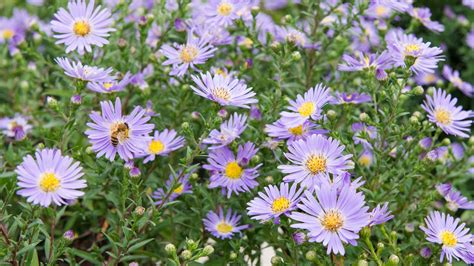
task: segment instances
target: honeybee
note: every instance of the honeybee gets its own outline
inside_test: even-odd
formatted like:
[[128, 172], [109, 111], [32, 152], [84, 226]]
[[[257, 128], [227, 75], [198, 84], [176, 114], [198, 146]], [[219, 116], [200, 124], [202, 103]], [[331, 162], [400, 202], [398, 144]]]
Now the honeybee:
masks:
[[111, 130], [111, 142], [114, 147], [116, 147], [117, 146], [119, 142], [124, 140], [128, 137], [129, 131], [129, 127], [127, 123], [119, 123], [115, 125], [114, 125], [112, 129]]

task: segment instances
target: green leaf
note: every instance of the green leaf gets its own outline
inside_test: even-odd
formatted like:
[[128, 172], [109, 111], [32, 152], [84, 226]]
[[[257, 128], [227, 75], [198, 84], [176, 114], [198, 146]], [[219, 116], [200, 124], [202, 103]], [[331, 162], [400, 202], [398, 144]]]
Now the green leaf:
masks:
[[34, 242], [26, 246], [19, 250], [19, 252], [17, 254], [18, 256], [23, 254], [29, 251], [30, 251], [36, 247], [36, 245], [37, 245], [42, 241], [40, 240], [35, 242]]
[[131, 246], [128, 250], [130, 252], [132, 252], [142, 247], [155, 239], [152, 238], [150, 239], [148, 239], [135, 244]]
[[87, 252], [81, 251], [83, 250], [74, 249], [70, 249], [70, 253], [75, 256], [79, 257], [97, 265], [103, 264], [101, 263], [102, 262], [93, 257], [93, 255]]

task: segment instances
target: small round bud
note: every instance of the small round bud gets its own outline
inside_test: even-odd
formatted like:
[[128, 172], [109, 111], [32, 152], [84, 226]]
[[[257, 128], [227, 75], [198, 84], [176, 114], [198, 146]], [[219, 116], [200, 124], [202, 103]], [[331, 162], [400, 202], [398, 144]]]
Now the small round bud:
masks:
[[307, 252], [306, 251], [305, 258], [310, 261], [314, 261], [317, 257], [317, 255], [315, 251], [311, 250]]
[[271, 259], [271, 264], [274, 265], [278, 265], [284, 262], [282, 257], [278, 256], [273, 256]]
[[181, 124], [181, 128], [187, 130], [185, 129], [189, 129], [189, 123], [188, 122], [184, 122]]
[[327, 114], [327, 117], [332, 120], [335, 118], [336, 118], [337, 113], [333, 110], [328, 110], [326, 114]]
[[54, 108], [58, 107], [58, 103], [56, 99], [52, 97], [48, 96], [46, 99], [47, 106], [51, 108]]
[[398, 264], [400, 260], [398, 256], [394, 254], [392, 254], [391, 256], [390, 254], [389, 261], [389, 262], [396, 265]]
[[415, 228], [415, 227], [414, 223], [409, 223], [405, 225], [405, 231], [409, 233], [410, 233], [414, 232]]
[[411, 116], [409, 120], [411, 124], [415, 125], [419, 123], [419, 121], [418, 117], [414, 116]]
[[369, 119], [369, 115], [366, 113], [364, 112], [359, 115], [359, 119], [363, 122], [368, 121]]
[[195, 120], [199, 120], [200, 118], [201, 117], [199, 112], [195, 111], [194, 110], [191, 114], [191, 118]]
[[220, 109], [217, 114], [218, 116], [224, 119], [225, 118], [228, 116], [228, 112], [224, 109]]
[[125, 48], [128, 44], [128, 42], [123, 38], [119, 38], [117, 42], [117, 44], [119, 47], [120, 48]]
[[260, 7], [257, 5], [255, 5], [251, 7], [251, 13], [253, 17], [254, 15], [254, 17], [258, 15], [260, 10]]
[[85, 152], [87, 153], [85, 154], [90, 154], [94, 153], [93, 148], [90, 146], [87, 147]]
[[197, 180], [199, 177], [200, 176], [196, 173], [192, 173], [194, 174], [191, 174], [190, 179], [193, 180]]
[[371, 235], [371, 231], [370, 227], [365, 227], [360, 231], [360, 235], [364, 238], [369, 238]]
[[288, 21], [292, 20], [292, 16], [288, 14], [284, 16], [284, 21], [288, 22]]
[[266, 176], [265, 179], [266, 182], [270, 184], [272, 184], [274, 181], [272, 176]]
[[435, 88], [431, 86], [431, 87], [428, 88], [427, 93], [427, 94], [432, 96], [434, 92], [436, 89]]
[[141, 216], [142, 215], [143, 215], [146, 209], [145, 208], [141, 206], [137, 206], [134, 211], [134, 213]]
[[367, 261], [365, 260], [359, 260], [357, 264], [359, 266], [368, 266], [369, 265]]
[[129, 172], [130, 176], [133, 177], [139, 177], [141, 174], [141, 172], [139, 168], [137, 167], [132, 167]]
[[418, 117], [416, 118], [421, 118], [422, 116], [421, 112], [417, 111], [416, 110], [413, 114], [413, 116]]
[[20, 88], [25, 89], [25, 90], [29, 88], [29, 84], [26, 80], [22, 80], [20, 83]]
[[444, 138], [442, 141], [443, 144], [446, 145], [450, 145], [451, 143], [450, 139], [448, 138]]
[[195, 244], [195, 241], [191, 239], [189, 239], [186, 241], [186, 245], [191, 246]]
[[41, 142], [37, 144], [36, 147], [38, 149], [43, 149], [45, 147], [44, 143], [41, 143]]
[[424, 247], [420, 250], [420, 254], [423, 258], [427, 258], [431, 257], [432, 253], [431, 249], [428, 247]]
[[296, 51], [292, 53], [291, 56], [293, 60], [297, 61], [301, 59], [301, 55], [299, 51]]
[[474, 136], [471, 136], [468, 141], [468, 144], [473, 145], [474, 145]]
[[442, 79], [438, 79], [436, 82], [436, 86], [438, 87], [442, 87], [444, 85], [444, 81]]
[[81, 95], [77, 94], [73, 95], [70, 99], [71, 103], [77, 105], [81, 104], [82, 103], [82, 99]]
[[414, 94], [417, 95], [423, 95], [424, 91], [423, 87], [419, 86], [416, 86], [413, 90]]
[[229, 259], [232, 260], [233, 260], [237, 259], [238, 255], [234, 252], [231, 252], [229, 256]]
[[210, 245], [206, 245], [203, 250], [204, 255], [207, 256], [213, 253], [214, 252], [214, 248]]
[[356, 86], [360, 86], [362, 82], [362, 79], [358, 78], [356, 78], [353, 80], [353, 84]]
[[262, 158], [258, 155], [256, 155], [252, 157], [251, 162], [254, 163], [259, 163], [261, 159]]
[[176, 253], [176, 248], [174, 244], [170, 243], [165, 246], [165, 250], [168, 255], [172, 255]]
[[383, 250], [385, 246], [384, 245], [384, 244], [380, 242], [378, 243], [377, 244], [377, 249], [382, 250]]
[[73, 230], [68, 230], [63, 234], [63, 238], [69, 241], [73, 241], [76, 237], [76, 235]]
[[188, 250], [184, 250], [182, 251], [180, 256], [185, 260], [189, 260], [192, 256], [192, 252]]

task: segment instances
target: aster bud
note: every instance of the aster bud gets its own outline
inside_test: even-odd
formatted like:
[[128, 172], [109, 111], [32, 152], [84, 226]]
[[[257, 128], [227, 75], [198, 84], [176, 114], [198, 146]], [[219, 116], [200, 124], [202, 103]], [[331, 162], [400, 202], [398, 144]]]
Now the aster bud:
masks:
[[468, 141], [468, 142], [470, 145], [474, 145], [474, 136], [471, 136]]
[[274, 182], [272, 181], [274, 181], [272, 176], [267, 176], [266, 178], [265, 176], [265, 181], [270, 184]]
[[259, 163], [261, 161], [261, 157], [258, 155], [256, 155], [252, 157], [251, 162], [254, 163]]
[[200, 118], [200, 113], [196, 111], [195, 111], [191, 113], [191, 118], [195, 120], [199, 120]]
[[143, 215], [146, 209], [145, 208], [141, 206], [137, 206], [134, 211], [134, 213], [141, 216], [142, 215]]
[[417, 117], [415, 116], [411, 116], [409, 120], [411, 124], [416, 125], [420, 122], [419, 121]]
[[316, 252], [312, 250], [311, 250], [307, 252], [306, 251], [305, 257], [307, 260], [312, 261], [316, 260], [317, 256]]
[[176, 248], [174, 244], [170, 243], [165, 246], [165, 250], [168, 255], [172, 255], [176, 253]]
[[392, 265], [398, 265], [398, 264], [400, 260], [398, 256], [394, 254], [390, 255], [389, 259], [389, 263]]
[[413, 114], [413, 116], [418, 117], [416, 118], [421, 118], [422, 116], [421, 112], [417, 111], [416, 110]]
[[184, 130], [190, 129], [189, 128], [189, 123], [188, 122], [184, 122], [181, 124], [181, 128]]
[[57, 109], [58, 107], [58, 103], [56, 99], [52, 97], [48, 96], [46, 99], [47, 106], [53, 109]]
[[450, 145], [451, 143], [450, 139], [448, 138], [444, 138], [442, 141], [443, 144], [446, 145]]
[[192, 239], [188, 239], [186, 242], [187, 249], [191, 250], [191, 251], [196, 249], [198, 247], [198, 243], [197, 243], [193, 240]]
[[72, 104], [79, 105], [81, 104], [82, 100], [82, 99], [81, 95], [77, 94], [76, 94], [72, 96], [71, 96], [70, 100]]
[[180, 256], [185, 260], [189, 260], [192, 256], [192, 252], [188, 250], [184, 250], [182, 251]]
[[214, 252], [214, 248], [210, 245], [206, 245], [203, 250], [203, 255], [206, 256], [207, 256], [213, 253]]
[[132, 167], [129, 172], [129, 175], [132, 177], [139, 177], [141, 174], [141, 172], [139, 168], [137, 167]]
[[370, 238], [371, 234], [371, 230], [370, 227], [366, 227], [368, 226], [364, 227], [360, 232], [360, 236], [361, 234], [362, 238]]
[[366, 113], [364, 112], [360, 114], [359, 117], [360, 121], [365, 122], [369, 120], [369, 115]]
[[420, 254], [423, 258], [427, 258], [431, 257], [432, 253], [431, 249], [428, 247], [424, 247], [420, 250]]
[[41, 142], [37, 144], [36, 147], [38, 149], [43, 149], [45, 147], [44, 143], [41, 143]]
[[336, 118], [337, 113], [333, 110], [328, 110], [326, 114], [327, 114], [327, 117], [332, 120], [335, 118]]
[[356, 86], [360, 86], [362, 82], [362, 80], [361, 79], [357, 77], [358, 78], [353, 79], [353, 84]]
[[238, 255], [234, 252], [231, 252], [229, 256], [229, 259], [232, 260], [233, 260], [237, 259]]
[[271, 259], [271, 264], [274, 265], [278, 265], [283, 263], [284, 262], [282, 257], [278, 256], [273, 256]]
[[128, 44], [128, 42], [123, 38], [119, 38], [117, 42], [118, 47], [121, 48], [125, 48]]
[[428, 95], [432, 96], [434, 92], [436, 89], [436, 88], [431, 86], [431, 87], [428, 88], [427, 93]]
[[20, 88], [25, 89], [25, 90], [29, 88], [29, 84], [28, 81], [24, 80], [23, 79], [20, 83]]
[[407, 223], [405, 226], [405, 231], [409, 233], [415, 232], [414, 231], [415, 229], [415, 225], [412, 223]]
[[442, 79], [438, 79], [436, 82], [436, 86], [438, 87], [442, 87], [444, 85], [444, 81]]
[[369, 265], [367, 261], [362, 259], [363, 260], [359, 260], [357, 264], [359, 266], [368, 266]]
[[301, 59], [301, 55], [299, 51], [296, 51], [292, 53], [291, 56], [294, 61], [297, 61]]
[[424, 91], [423, 87], [419, 86], [417, 86], [413, 89], [413, 93], [416, 95], [423, 95]]
[[224, 119], [225, 118], [228, 116], [228, 112], [224, 109], [220, 109], [217, 114], [218, 116]]
[[378, 242], [380, 243], [377, 243], [377, 249], [379, 250], [383, 250], [385, 247], [383, 243], [382, 242]]
[[63, 238], [69, 241], [73, 241], [76, 237], [76, 235], [73, 230], [68, 230], [63, 234]]

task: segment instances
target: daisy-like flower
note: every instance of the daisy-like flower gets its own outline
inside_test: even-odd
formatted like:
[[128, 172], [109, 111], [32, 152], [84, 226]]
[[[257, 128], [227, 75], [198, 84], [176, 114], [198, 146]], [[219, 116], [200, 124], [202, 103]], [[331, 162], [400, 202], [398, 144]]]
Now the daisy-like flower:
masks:
[[352, 130], [354, 133], [353, 139], [355, 144], [361, 144], [367, 149], [372, 149], [372, 145], [369, 141], [369, 139], [376, 139], [377, 137], [377, 131], [376, 127], [372, 126], [368, 126], [364, 123], [358, 122], [352, 124]]
[[28, 118], [19, 114], [17, 114], [12, 118], [6, 117], [0, 119], [0, 129], [4, 135], [8, 137], [13, 138], [18, 141], [24, 139], [28, 133], [32, 128], [32, 126], [28, 124]]
[[345, 146], [340, 145], [339, 141], [331, 138], [327, 138], [320, 135], [312, 135], [304, 140], [294, 141], [288, 148], [289, 152], [285, 153], [285, 157], [290, 161], [291, 165], [281, 165], [277, 167], [286, 175], [283, 180], [286, 182], [295, 182], [299, 183], [303, 186], [311, 189], [320, 184], [322, 180], [327, 178], [328, 173], [336, 175], [343, 173], [354, 167], [349, 164], [349, 160], [353, 155], [342, 155]]
[[348, 243], [355, 246], [359, 237], [359, 231], [368, 224], [369, 218], [368, 208], [365, 204], [365, 199], [363, 194], [348, 186], [343, 186], [340, 191], [334, 186], [323, 185], [320, 189], [316, 191], [316, 199], [310, 191], [306, 191], [297, 207], [302, 211], [293, 211], [289, 217], [297, 222], [290, 227], [308, 230], [308, 234], [309, 242], [316, 242], [321, 243], [327, 247], [327, 254], [331, 253], [345, 255], [345, 250], [343, 244]]
[[210, 132], [209, 137], [203, 140], [203, 144], [212, 145], [208, 149], [215, 149], [220, 148], [226, 146], [231, 143], [237, 138], [239, 137], [242, 132], [246, 129], [247, 125], [246, 123], [247, 117], [246, 115], [239, 115], [238, 113], [234, 113], [227, 121], [223, 122], [220, 126], [220, 131], [215, 129]]
[[337, 92], [336, 91], [335, 96], [331, 102], [331, 103], [338, 104], [359, 104], [369, 102], [373, 101], [372, 100], [371, 96], [367, 94], [363, 93], [359, 93], [355, 92], [351, 93], [341, 92]]
[[419, 75], [414, 76], [416, 77], [414, 78], [417, 85], [431, 85], [436, 83], [441, 78], [435, 73], [423, 73]]
[[421, 8], [413, 8], [413, 7], [408, 9], [408, 14], [409, 14], [414, 18], [419, 21], [426, 27], [430, 30], [436, 32], [443, 32], [444, 30], [444, 26], [438, 22], [434, 21], [431, 20], [431, 13], [430, 9], [425, 7]]
[[221, 207], [217, 213], [213, 212], [214, 211], [209, 211], [207, 215], [203, 220], [204, 225], [206, 230], [216, 237], [222, 239], [227, 239], [232, 238], [236, 234], [240, 234], [241, 231], [248, 228], [250, 225], [239, 225], [241, 216], [234, 212], [229, 208], [225, 213]]
[[66, 44], [66, 53], [76, 50], [82, 55], [84, 51], [91, 52], [92, 50], [91, 46], [94, 45], [101, 47], [105, 44], [109, 43], [106, 37], [108, 37], [110, 32], [115, 31], [115, 29], [111, 27], [113, 22], [111, 16], [111, 12], [107, 9], [100, 6], [94, 9], [94, 0], [90, 0], [88, 5], [85, 0], [73, 0], [68, 2], [68, 11], [61, 7], [55, 15], [54, 14], [55, 20], [51, 21], [52, 29], [57, 34], [53, 35], [58, 40], [55, 44]]
[[472, 111], [464, 111], [461, 106], [456, 106], [457, 100], [441, 89], [434, 90], [433, 96], [427, 95], [422, 107], [428, 113], [428, 117], [431, 122], [436, 124], [439, 127], [447, 134], [458, 136], [462, 138], [468, 138], [470, 133], [470, 127], [472, 123], [472, 119], [473, 114]]
[[451, 263], [453, 258], [457, 260], [462, 259], [462, 254], [467, 253], [472, 246], [470, 242], [474, 236], [469, 233], [469, 228], [466, 228], [464, 223], [460, 224], [460, 218], [455, 218], [447, 214], [436, 211], [430, 213], [428, 217], [425, 218], [426, 227], [420, 225], [420, 229], [427, 235], [426, 240], [433, 243], [442, 245], [442, 249], [440, 258], [440, 262], [444, 261], [445, 255], [448, 262]]
[[305, 121], [302, 125], [294, 127], [290, 127], [285, 124], [281, 118], [272, 124], [265, 125], [265, 131], [269, 136], [278, 140], [286, 140], [290, 144], [297, 140], [304, 139], [314, 134], [325, 134], [329, 131], [322, 129], [318, 129], [318, 125], [315, 124], [310, 121]]
[[391, 67], [391, 62], [392, 60], [390, 54], [384, 50], [380, 55], [374, 54], [363, 54], [362, 52], [356, 53], [355, 57], [345, 54], [343, 55], [342, 59], [345, 63], [338, 66], [339, 71], [355, 72], [356, 71], [371, 70], [375, 71], [375, 75], [378, 80], [383, 80], [387, 78], [387, 74], [385, 70]]
[[127, 72], [120, 81], [112, 80], [105, 82], [91, 82], [87, 84], [87, 88], [90, 90], [101, 93], [111, 93], [120, 91], [124, 90], [126, 86], [130, 83], [131, 73]]
[[64, 72], [67, 76], [84, 81], [97, 82], [111, 82], [115, 78], [111, 74], [113, 70], [110, 68], [105, 69], [93, 66], [83, 65], [80, 61], [74, 62], [76, 61], [71, 61], [67, 58], [59, 58], [54, 59], [57, 63], [65, 72]]
[[387, 202], [382, 205], [378, 204], [369, 214], [369, 222], [368, 226], [372, 226], [381, 224], [393, 219], [394, 215], [393, 216], [388, 208], [388, 202]]
[[[168, 179], [166, 183], [166, 189], [160, 188], [153, 192], [152, 197], [156, 200], [155, 205], [161, 205], [165, 200], [165, 203], [171, 202], [183, 194], [187, 194], [192, 193], [192, 186], [189, 182], [189, 178], [190, 174], [189, 173], [182, 176], [180, 180], [176, 180], [175, 176], [171, 174]], [[177, 178], [182, 175], [182, 169], [176, 173]], [[167, 199], [166, 197], [172, 188], [173, 190]]]
[[117, 153], [124, 160], [131, 160], [142, 152], [141, 145], [149, 138], [148, 135], [154, 128], [153, 124], [145, 123], [150, 120], [150, 116], [145, 116], [145, 109], [136, 106], [130, 115], [123, 115], [121, 101], [117, 96], [115, 105], [110, 101], [102, 101], [101, 106], [102, 112], [92, 112], [89, 116], [93, 122], [87, 123], [88, 129], [85, 133], [88, 137], [94, 151], [97, 152], [97, 157], [105, 156], [108, 160], [113, 161]]
[[459, 71], [454, 70], [450, 67], [448, 65], [444, 65], [443, 70], [443, 76], [452, 84], [457, 88], [461, 90], [464, 94], [470, 97], [474, 97], [474, 86], [469, 83], [466, 82], [461, 79]]
[[474, 201], [470, 201], [465, 197], [458, 191], [453, 188], [451, 184], [440, 184], [436, 186], [437, 191], [444, 197], [450, 210], [455, 212], [459, 209], [466, 209], [470, 210], [474, 209]]
[[236, 157], [231, 150], [227, 147], [222, 148], [210, 151], [208, 161], [209, 164], [204, 165], [203, 168], [209, 170], [211, 173], [209, 188], [221, 187], [227, 191], [227, 196], [229, 199], [232, 193], [238, 194], [242, 192], [248, 191], [258, 185], [258, 181], [254, 180], [258, 177], [258, 168], [262, 165], [260, 164], [254, 167], [247, 167], [250, 160], [258, 151], [253, 143], [248, 142], [244, 145], [239, 145]]
[[296, 45], [300, 47], [310, 47], [310, 42], [306, 35], [302, 32], [293, 28], [280, 27], [276, 27], [276, 39], [281, 42], [285, 42], [290, 43]]
[[300, 187], [297, 191], [297, 186], [295, 183], [291, 186], [287, 183], [281, 183], [279, 189], [278, 186], [271, 185], [264, 188], [265, 193], [261, 192], [258, 193], [259, 196], [255, 198], [246, 205], [248, 205], [247, 210], [249, 216], [253, 216], [252, 219], [265, 222], [273, 218], [277, 224], [279, 221], [279, 216], [283, 214], [288, 215], [290, 211], [295, 209], [303, 190]]
[[79, 190], [87, 186], [85, 180], [80, 178], [83, 176], [82, 167], [69, 156], [62, 156], [61, 151], [56, 149], [43, 149], [37, 151], [34, 158], [30, 155], [25, 156], [22, 163], [15, 169], [18, 176], [18, 185], [20, 189], [17, 194], [27, 198], [27, 201], [46, 207], [50, 206], [52, 203], [59, 206], [66, 205], [71, 201], [76, 199], [85, 193]]
[[200, 74], [200, 76], [194, 75], [192, 77], [193, 81], [196, 83], [197, 87], [191, 86], [194, 92], [198, 95], [216, 102], [222, 106], [227, 106], [227, 105], [245, 108], [250, 108], [250, 105], [258, 102], [254, 95], [256, 95], [252, 90], [252, 88], [248, 88], [246, 84], [242, 81], [229, 76], [217, 75], [212, 76], [208, 71], [206, 74]]
[[296, 127], [301, 125], [309, 119], [318, 120], [322, 117], [321, 112], [323, 107], [331, 100], [331, 96], [328, 88], [321, 84], [317, 84], [314, 88], [310, 88], [304, 95], [297, 95], [296, 101], [292, 100], [290, 101], [290, 105], [287, 109], [290, 111], [285, 111], [281, 113], [283, 121], [287, 125], [291, 127]]
[[196, 71], [196, 65], [204, 64], [208, 59], [212, 57], [217, 49], [210, 45], [207, 40], [203, 38], [199, 38], [194, 35], [192, 30], [189, 30], [186, 44], [178, 44], [176, 43], [172, 45], [164, 44], [160, 50], [160, 52], [168, 59], [162, 63], [165, 65], [172, 65], [172, 70], [169, 75], [171, 75], [180, 77], [184, 75], [190, 67]]
[[185, 141], [183, 137], [177, 135], [177, 131], [165, 129], [161, 132], [155, 130], [153, 138], [151, 140], [144, 142], [144, 145], [142, 147], [142, 152], [146, 158], [144, 159], [144, 163], [155, 160], [156, 156], [166, 156], [171, 152], [180, 148], [184, 145]]
[[210, 0], [207, 5], [205, 9], [205, 13], [208, 19], [206, 23], [211, 25], [213, 24], [222, 26], [226, 27], [230, 25], [237, 19], [240, 17], [239, 12], [243, 7], [243, 1], [237, 0]]
[[374, 161], [373, 151], [372, 153], [371, 149], [364, 149], [364, 150], [359, 157], [357, 161], [361, 166], [368, 167], [372, 165]]

